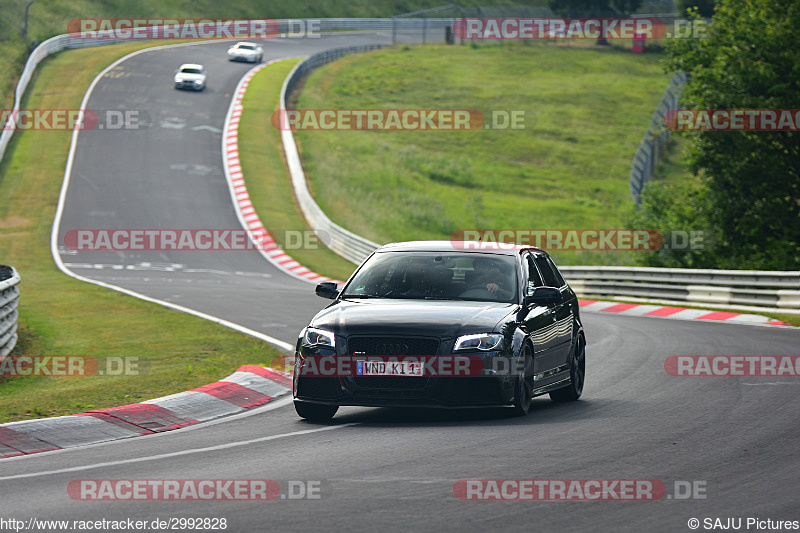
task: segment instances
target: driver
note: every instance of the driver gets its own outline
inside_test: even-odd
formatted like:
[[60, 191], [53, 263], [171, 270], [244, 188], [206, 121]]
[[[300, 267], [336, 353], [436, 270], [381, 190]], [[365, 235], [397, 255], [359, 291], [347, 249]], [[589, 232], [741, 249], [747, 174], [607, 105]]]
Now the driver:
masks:
[[427, 293], [427, 285], [426, 280], [427, 274], [426, 270], [418, 266], [412, 266], [405, 271], [405, 280], [403, 290], [398, 293], [407, 298], [424, 298]]
[[503, 274], [500, 266], [492, 258], [478, 257], [473, 260], [473, 274], [471, 282], [473, 288], [477, 288], [484, 289], [501, 299], [509, 299], [513, 294], [513, 290], [507, 289], [508, 277]]

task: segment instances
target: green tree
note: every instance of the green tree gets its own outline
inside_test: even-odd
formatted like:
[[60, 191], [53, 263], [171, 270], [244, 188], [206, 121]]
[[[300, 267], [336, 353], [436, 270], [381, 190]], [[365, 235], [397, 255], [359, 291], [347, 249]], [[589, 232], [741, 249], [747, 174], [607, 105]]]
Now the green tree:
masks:
[[[638, 262], [644, 266], [678, 268], [717, 268], [715, 236], [708, 219], [709, 207], [708, 198], [706, 189], [694, 183], [686, 184], [668, 184], [650, 181], [645, 187], [640, 197], [642, 202], [639, 207], [627, 221], [629, 227], [639, 229], [656, 229], [661, 233], [663, 244], [657, 251], [637, 253]], [[686, 239], [687, 235], [693, 237], [691, 243]]]
[[[690, 132], [690, 157], [693, 171], [702, 177], [709, 205], [707, 216], [716, 238], [715, 253], [717, 266], [721, 268], [748, 268], [795, 270], [800, 266], [800, 132], [706, 132]], [[668, 48], [667, 69], [685, 71], [690, 75], [682, 97], [682, 107], [693, 109], [797, 109], [800, 92], [800, 49], [796, 41], [796, 32], [800, 25], [800, 3], [781, 0], [723, 0], [717, 7], [706, 39], [675, 39]]]

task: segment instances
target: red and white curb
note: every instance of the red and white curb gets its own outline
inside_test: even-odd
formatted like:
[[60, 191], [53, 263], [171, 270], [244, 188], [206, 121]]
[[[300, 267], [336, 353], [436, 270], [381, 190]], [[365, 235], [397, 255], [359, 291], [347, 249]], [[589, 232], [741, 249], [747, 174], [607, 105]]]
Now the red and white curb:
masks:
[[579, 300], [581, 311], [611, 313], [629, 316], [639, 316], [654, 317], [684, 320], [699, 320], [757, 325], [782, 326], [790, 326], [790, 324], [761, 315], [716, 311], [657, 305], [621, 303], [610, 301]]
[[90, 411], [76, 415], [15, 422], [0, 425], [0, 459], [16, 456], [85, 445], [167, 431], [237, 413], [262, 405], [291, 392], [292, 380], [285, 373], [254, 365], [245, 365], [223, 380], [188, 391], [129, 405]]
[[238, 128], [243, 109], [242, 101], [250, 81], [255, 74], [267, 66], [279, 60], [272, 60], [250, 70], [240, 81], [235, 90], [228, 112], [223, 130], [222, 144], [223, 168], [240, 222], [247, 231], [251, 239], [265, 258], [278, 268], [291, 276], [313, 283], [320, 283], [328, 281], [338, 281], [313, 272], [296, 261], [279, 247], [262, 223], [251, 202], [244, 180], [238, 150]]

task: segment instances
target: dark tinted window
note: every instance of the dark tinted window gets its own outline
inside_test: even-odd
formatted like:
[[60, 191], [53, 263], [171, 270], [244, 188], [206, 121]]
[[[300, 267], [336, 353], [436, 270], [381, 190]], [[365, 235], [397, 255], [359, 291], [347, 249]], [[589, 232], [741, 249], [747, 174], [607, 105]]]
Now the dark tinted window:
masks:
[[354, 277], [343, 291], [343, 297], [423, 299], [447, 299], [509, 302], [516, 301], [517, 274], [516, 261], [513, 256], [471, 253], [403, 252], [382, 252], [373, 255]]
[[557, 286], [561, 287], [562, 286], [566, 284], [566, 283], [563, 277], [553, 261], [552, 262], [552, 258], [548, 257], [548, 261], [559, 283]]
[[534, 259], [536, 264], [538, 267], [546, 286], [557, 287], [561, 287], [563, 283], [558, 278], [544, 255], [537, 255]]
[[531, 255], [527, 256], [528, 271], [528, 275], [527, 286], [528, 294], [532, 293], [534, 288], [545, 285], [534, 263]]

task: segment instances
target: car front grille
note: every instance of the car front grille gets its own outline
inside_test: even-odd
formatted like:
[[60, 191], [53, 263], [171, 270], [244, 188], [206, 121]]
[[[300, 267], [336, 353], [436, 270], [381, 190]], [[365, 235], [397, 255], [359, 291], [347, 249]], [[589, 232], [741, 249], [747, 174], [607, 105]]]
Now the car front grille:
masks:
[[348, 339], [348, 354], [353, 355], [382, 356], [429, 356], [436, 355], [439, 347], [439, 341], [436, 339], [421, 337], [352, 337]]
[[[396, 357], [400, 359], [405, 356], [431, 356], [437, 354], [439, 345], [438, 339], [421, 337], [350, 337], [348, 341], [348, 354], [353, 355]], [[391, 391], [414, 390], [419, 390], [424, 388], [428, 382], [429, 377], [385, 376], [354, 376], [353, 381], [357, 387], [363, 389]]]

